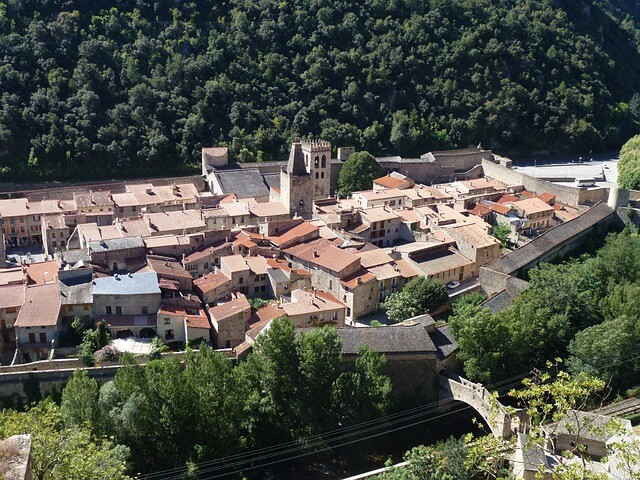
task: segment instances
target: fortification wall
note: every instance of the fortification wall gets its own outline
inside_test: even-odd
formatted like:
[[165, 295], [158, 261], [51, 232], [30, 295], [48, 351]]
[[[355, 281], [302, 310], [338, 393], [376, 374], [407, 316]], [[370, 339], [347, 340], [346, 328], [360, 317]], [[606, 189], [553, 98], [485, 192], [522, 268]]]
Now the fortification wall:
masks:
[[553, 194], [559, 202], [574, 206], [585, 204], [592, 205], [601, 201], [606, 201], [608, 197], [608, 188], [596, 188], [588, 189], [556, 184], [543, 179], [533, 177], [515, 171], [496, 163], [490, 161], [484, 160], [482, 164], [484, 175], [501, 181], [505, 183], [515, 185], [522, 184], [526, 190], [538, 193], [548, 192]]

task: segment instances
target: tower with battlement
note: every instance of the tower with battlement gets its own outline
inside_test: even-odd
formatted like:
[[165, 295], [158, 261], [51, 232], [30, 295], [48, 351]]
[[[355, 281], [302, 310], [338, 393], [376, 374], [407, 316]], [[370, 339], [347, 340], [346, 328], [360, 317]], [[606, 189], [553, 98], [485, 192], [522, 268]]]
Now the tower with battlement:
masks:
[[313, 198], [324, 198], [330, 196], [331, 160], [331, 143], [323, 140], [310, 140], [301, 142], [301, 146], [304, 156], [305, 165], [306, 169], [313, 181]]

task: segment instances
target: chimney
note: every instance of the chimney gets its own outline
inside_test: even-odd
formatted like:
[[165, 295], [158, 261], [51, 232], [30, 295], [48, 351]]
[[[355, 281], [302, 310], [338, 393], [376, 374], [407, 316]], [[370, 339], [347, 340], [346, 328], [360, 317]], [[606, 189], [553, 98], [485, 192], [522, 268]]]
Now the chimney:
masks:
[[360, 276], [359, 275], [356, 279], [356, 283], [357, 285], [361, 285], [362, 284], [362, 280]]
[[319, 252], [318, 254], [317, 250], [313, 250], [313, 256], [316, 258], [320, 257], [319, 256]]
[[58, 208], [61, 209], [62, 209], [62, 204], [61, 200], [58, 200], [57, 203]]

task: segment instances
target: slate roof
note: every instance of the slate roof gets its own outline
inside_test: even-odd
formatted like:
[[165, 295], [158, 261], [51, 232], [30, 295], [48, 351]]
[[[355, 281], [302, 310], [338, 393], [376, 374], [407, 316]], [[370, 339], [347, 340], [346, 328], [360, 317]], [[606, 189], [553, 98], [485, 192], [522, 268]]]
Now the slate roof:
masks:
[[239, 169], [237, 170], [221, 170], [215, 172], [221, 187], [223, 193], [228, 194], [235, 193], [238, 198], [245, 198], [269, 196], [269, 189], [265, 183], [264, 179], [260, 172], [256, 169], [249, 169], [243, 170]]
[[158, 285], [158, 280], [156, 272], [147, 272], [143, 273], [131, 274], [99, 278], [94, 279], [93, 284], [93, 295], [112, 295], [114, 294], [123, 295], [148, 294], [161, 293]]
[[263, 178], [268, 188], [273, 188], [280, 189], [280, 174], [278, 173], [270, 173], [266, 174], [263, 174]]
[[287, 164], [287, 172], [292, 175], [297, 176], [304, 176], [308, 175], [305, 164], [304, 159], [304, 155], [302, 149], [302, 145], [299, 141], [292, 144], [289, 158]]
[[505, 289], [489, 299], [482, 303], [482, 306], [489, 309], [490, 312], [495, 314], [505, 309], [512, 303], [512, 297]]
[[511, 274], [527, 266], [558, 245], [569, 240], [587, 230], [614, 213], [614, 210], [604, 203], [599, 203], [574, 219], [550, 229], [545, 232], [527, 244], [496, 260], [488, 264], [485, 268], [501, 273], [507, 274]]
[[89, 270], [86, 274], [81, 276], [58, 281], [58, 285], [60, 293], [60, 297], [62, 305], [72, 305], [89, 304], [93, 303], [92, 290], [92, 274]]
[[145, 246], [141, 236], [134, 236], [130, 237], [126, 237], [93, 241], [88, 242], [88, 250], [91, 252], [97, 252], [116, 251], [137, 248], [144, 248]]
[[356, 354], [359, 348], [365, 344], [380, 353], [437, 353], [437, 348], [424, 326], [420, 324], [409, 326], [368, 327], [357, 328], [349, 327], [336, 329], [342, 344], [342, 354]]

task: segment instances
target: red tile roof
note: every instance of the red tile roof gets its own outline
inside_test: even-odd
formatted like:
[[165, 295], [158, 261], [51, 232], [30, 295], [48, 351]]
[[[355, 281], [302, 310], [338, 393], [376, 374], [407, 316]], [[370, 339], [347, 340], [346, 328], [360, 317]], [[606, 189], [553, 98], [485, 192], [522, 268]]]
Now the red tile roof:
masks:
[[211, 325], [207, 316], [203, 309], [193, 308], [170, 304], [163, 304], [157, 315], [165, 314], [166, 315], [180, 316], [186, 319], [187, 327], [196, 328], [210, 329]]
[[226, 284], [231, 287], [231, 281], [225, 274], [220, 271], [217, 272], [208, 274], [194, 281], [194, 287], [198, 289], [203, 293], [206, 293], [220, 287], [222, 287]]
[[519, 199], [517, 196], [509, 194], [503, 194], [497, 201], [497, 203], [503, 204], [505, 203], [518, 201]]
[[60, 316], [61, 304], [57, 282], [44, 285], [36, 285], [27, 287], [25, 297], [25, 302], [18, 314], [15, 325], [19, 327], [38, 326], [55, 326], [58, 322]]
[[239, 313], [250, 313], [251, 306], [245, 296], [240, 296], [240, 297], [225, 303], [209, 309], [209, 313], [212, 319], [214, 319], [219, 322]]

